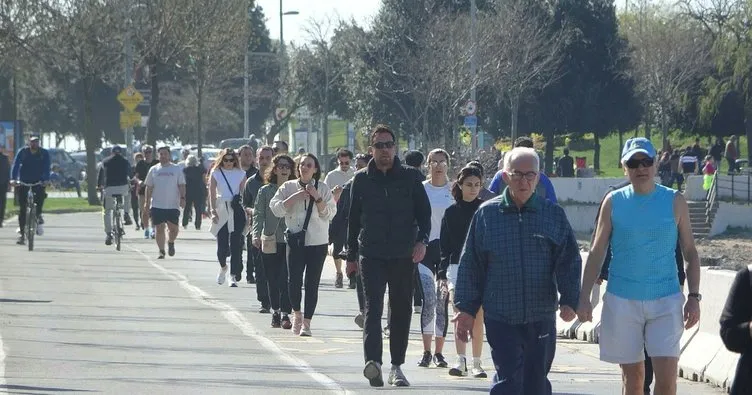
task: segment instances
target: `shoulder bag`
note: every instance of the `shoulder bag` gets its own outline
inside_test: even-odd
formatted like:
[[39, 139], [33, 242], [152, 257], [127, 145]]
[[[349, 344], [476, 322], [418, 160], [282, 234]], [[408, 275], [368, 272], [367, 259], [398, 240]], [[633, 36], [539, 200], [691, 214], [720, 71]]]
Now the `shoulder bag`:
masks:
[[238, 212], [242, 212], [244, 211], [241, 203], [241, 197], [240, 195], [233, 192], [233, 188], [232, 188], [221, 167], [219, 169], [230, 191], [233, 195], [231, 205], [234, 211]]
[[[305, 245], [305, 237], [312, 213], [314, 202], [313, 197], [310, 197], [305, 219], [302, 230], [298, 232], [291, 232], [288, 227], [285, 233], [285, 237], [288, 245], [291, 248], [303, 248]], [[318, 183], [317, 181], [315, 186], [317, 189]]]

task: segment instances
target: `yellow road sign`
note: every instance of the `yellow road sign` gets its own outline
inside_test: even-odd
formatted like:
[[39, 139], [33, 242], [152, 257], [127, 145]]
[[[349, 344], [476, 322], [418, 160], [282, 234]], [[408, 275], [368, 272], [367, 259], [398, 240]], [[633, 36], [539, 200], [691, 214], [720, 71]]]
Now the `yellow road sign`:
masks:
[[132, 112], [144, 99], [143, 95], [131, 85], [127, 87], [120, 92], [117, 97], [118, 100], [128, 112]]
[[121, 111], [120, 114], [120, 125], [121, 129], [124, 129], [132, 127], [141, 126], [141, 118], [142, 116], [140, 112], [132, 111]]

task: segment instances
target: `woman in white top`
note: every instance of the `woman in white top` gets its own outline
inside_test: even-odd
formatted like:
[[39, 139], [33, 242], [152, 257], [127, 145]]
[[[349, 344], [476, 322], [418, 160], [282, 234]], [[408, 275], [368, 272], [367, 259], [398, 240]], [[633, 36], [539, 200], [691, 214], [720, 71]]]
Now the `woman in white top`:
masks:
[[[336, 213], [336, 204], [330, 190], [324, 182], [320, 182], [321, 168], [318, 160], [312, 153], [302, 155], [298, 165], [299, 179], [288, 181], [282, 184], [270, 202], [270, 207], [275, 216], [284, 217], [288, 232], [294, 234], [302, 231], [309, 206], [313, 204], [309, 222], [304, 237], [305, 241], [302, 249], [291, 247], [288, 239], [288, 280], [289, 296], [293, 311], [292, 330], [294, 335], [311, 336], [310, 324], [315, 310], [318, 298], [318, 290], [324, 262], [327, 254], [329, 224]], [[305, 272], [305, 312], [301, 315], [301, 303], [304, 272]]]
[[238, 156], [232, 149], [224, 149], [220, 154], [212, 167], [210, 178], [210, 196], [209, 200], [212, 225], [210, 230], [217, 240], [217, 256], [221, 267], [217, 280], [220, 285], [224, 283], [228, 270], [226, 263], [228, 255], [231, 260], [230, 272], [231, 276], [230, 287], [237, 287], [237, 282], [241, 279], [243, 268], [242, 260], [243, 234], [246, 222], [246, 216], [241, 204], [234, 208], [233, 199], [240, 203], [240, 198], [246, 179], [245, 173], [240, 167]]
[[[435, 149], [428, 154], [428, 161], [429, 175], [423, 184], [430, 202], [432, 212], [429, 242], [423, 262], [418, 265], [419, 281], [418, 291], [422, 293], [423, 305], [421, 312], [421, 326], [424, 348], [423, 356], [417, 366], [428, 367], [432, 361], [437, 367], [444, 368], [448, 366], [447, 362], [442, 353], [448, 326], [448, 291], [446, 278], [440, 279], [437, 275], [441, 260], [441, 252], [440, 239], [441, 223], [446, 209], [454, 203], [451, 191], [451, 187], [447, 173], [449, 168], [449, 155], [444, 149]], [[431, 345], [435, 335], [435, 355], [431, 351]]]

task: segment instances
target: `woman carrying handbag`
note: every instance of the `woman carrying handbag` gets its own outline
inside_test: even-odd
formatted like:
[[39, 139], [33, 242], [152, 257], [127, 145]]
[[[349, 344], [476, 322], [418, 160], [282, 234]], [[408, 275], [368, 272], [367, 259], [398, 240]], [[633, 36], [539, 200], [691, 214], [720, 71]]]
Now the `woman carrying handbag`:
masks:
[[246, 215], [241, 203], [241, 192], [246, 180], [245, 172], [240, 168], [238, 157], [232, 149], [224, 149], [213, 165], [210, 177], [210, 197], [209, 201], [212, 224], [210, 230], [217, 240], [217, 256], [221, 267], [217, 280], [219, 285], [224, 284], [228, 270], [226, 263], [228, 255], [231, 260], [230, 274], [231, 279], [230, 286], [237, 287], [237, 283], [241, 278], [243, 267], [242, 261], [243, 233], [246, 222]]
[[[301, 156], [298, 168], [300, 179], [288, 181], [282, 184], [270, 203], [270, 207], [275, 216], [284, 217], [287, 228], [286, 235], [288, 251], [287, 259], [289, 276], [288, 287], [293, 312], [292, 329], [293, 334], [303, 336], [311, 336], [310, 324], [317, 304], [319, 285], [324, 262], [327, 254], [329, 224], [336, 212], [336, 206], [330, 190], [325, 183], [319, 182], [321, 171], [318, 159], [312, 154], [308, 153]], [[305, 271], [305, 313], [301, 313], [302, 290]]]
[[[274, 157], [270, 167], [264, 176], [266, 184], [260, 188], [255, 201], [253, 216], [252, 241], [255, 247], [260, 249], [268, 286], [270, 303], [273, 312], [271, 324], [272, 328], [292, 329], [292, 324], [289, 317], [291, 307], [287, 284], [288, 273], [284, 233], [286, 226], [284, 218], [276, 217], [269, 208], [270, 202], [276, 193], [280, 184], [294, 178], [293, 172], [294, 162], [289, 156], [282, 154]], [[261, 283], [256, 286], [263, 286]]]

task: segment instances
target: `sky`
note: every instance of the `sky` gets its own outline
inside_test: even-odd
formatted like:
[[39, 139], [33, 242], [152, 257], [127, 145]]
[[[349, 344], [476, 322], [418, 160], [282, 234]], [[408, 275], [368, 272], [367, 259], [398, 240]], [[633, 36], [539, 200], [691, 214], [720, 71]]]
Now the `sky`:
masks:
[[[347, 20], [354, 18], [358, 23], [367, 24], [369, 19], [376, 15], [382, 0], [282, 0], [284, 11], [299, 11], [299, 15], [284, 16], [284, 36], [286, 43], [291, 41], [300, 44], [306, 41], [305, 27], [311, 19], [320, 21], [330, 17], [333, 21], [340, 18]], [[267, 18], [267, 25], [272, 39], [279, 39], [279, 0], [256, 0], [257, 5], [262, 7]]]

